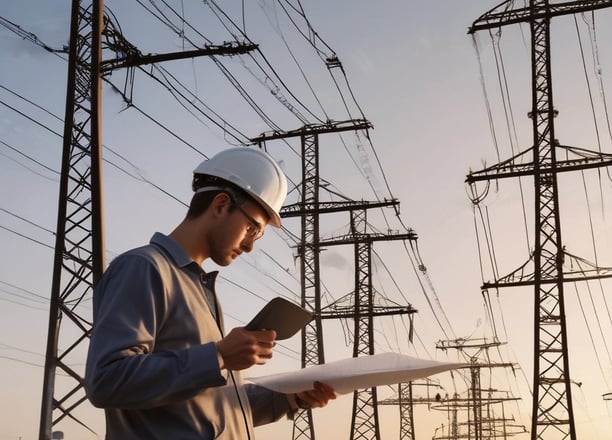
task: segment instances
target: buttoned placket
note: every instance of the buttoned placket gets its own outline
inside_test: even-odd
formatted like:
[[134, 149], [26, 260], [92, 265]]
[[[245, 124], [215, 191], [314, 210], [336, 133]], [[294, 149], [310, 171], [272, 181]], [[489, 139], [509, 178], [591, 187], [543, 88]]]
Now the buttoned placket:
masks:
[[217, 305], [217, 300], [214, 291], [214, 283], [217, 273], [215, 272], [207, 273], [200, 268], [200, 281], [203, 288], [204, 294], [210, 309], [212, 315], [217, 323], [218, 327], [223, 335], [223, 330], [221, 326], [219, 315], [219, 309]]
[[[198, 270], [200, 275], [200, 281], [211, 313], [214, 318], [220, 333], [223, 337], [224, 331], [219, 314], [218, 302], [214, 290], [214, 283], [218, 272], [207, 273], [198, 266]], [[235, 380], [230, 371], [226, 369], [221, 372], [227, 382], [229, 376], [235, 385]], [[223, 361], [220, 354], [216, 353], [219, 359], [219, 365], [222, 365]], [[237, 397], [240, 401], [240, 396]]]

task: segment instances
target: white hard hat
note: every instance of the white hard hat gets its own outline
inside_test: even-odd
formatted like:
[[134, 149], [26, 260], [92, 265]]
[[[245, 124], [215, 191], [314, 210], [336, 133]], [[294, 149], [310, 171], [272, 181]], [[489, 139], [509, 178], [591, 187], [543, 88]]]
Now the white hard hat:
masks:
[[261, 205], [270, 217], [270, 222], [273, 226], [280, 227], [281, 223], [279, 212], [287, 195], [287, 183], [285, 175], [278, 164], [269, 154], [257, 148], [238, 147], [224, 150], [199, 165], [194, 171], [194, 175], [200, 174], [218, 177], [232, 183], [244, 191]]

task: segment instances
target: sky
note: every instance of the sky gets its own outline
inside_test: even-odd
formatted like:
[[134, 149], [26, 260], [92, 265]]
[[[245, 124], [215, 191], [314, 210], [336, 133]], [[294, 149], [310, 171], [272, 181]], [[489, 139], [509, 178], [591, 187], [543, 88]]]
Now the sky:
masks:
[[[419, 236], [416, 251], [399, 240], [375, 244], [372, 259], [374, 284], [379, 304], [411, 304], [415, 309], [413, 343], [409, 342], [407, 317], [375, 319], [375, 352], [393, 351], [422, 358], [453, 361], [486, 354], [467, 347], [461, 352], [435, 349], [440, 342], [462, 338], [503, 343], [486, 353], [490, 362], [512, 363], [515, 368], [494, 368], [483, 376], [482, 383], [520, 399], [507, 402], [505, 412], [520, 425], [530, 428], [533, 349], [533, 291], [529, 288], [506, 288], [483, 295], [480, 286], [496, 274], [509, 274], [526, 262], [533, 247], [533, 181], [526, 177], [476, 185], [475, 192], [487, 197], [476, 207], [464, 182], [467, 174], [508, 158], [531, 146], [529, 28], [514, 24], [492, 35], [484, 30], [472, 38], [467, 29], [481, 15], [498, 4], [488, 0], [450, 0], [301, 2], [310, 27], [293, 9], [290, 13], [301, 32], [297, 32], [283, 9], [298, 2], [222, 2], [223, 12], [202, 2], [105, 1], [123, 35], [144, 54], [175, 52], [193, 48], [193, 44], [220, 44], [233, 39], [225, 27], [242, 30], [262, 51], [258, 55], [169, 62], [155, 68], [113, 72], [102, 87], [103, 182], [106, 260], [147, 241], [155, 231], [168, 232], [183, 218], [190, 195], [191, 172], [198, 163], [216, 152], [277, 128], [288, 132], [309, 123], [365, 118], [374, 126], [367, 134], [320, 135], [321, 200], [380, 200], [391, 197], [400, 201], [400, 217], [392, 210], [367, 212], [370, 229], [382, 233], [414, 231]], [[21, 1], [0, 3], [0, 57], [0, 187], [0, 317], [0, 440], [37, 438], [58, 201], [67, 64], [63, 55], [48, 51], [11, 31], [6, 19], [51, 48], [62, 48], [69, 39], [70, 2]], [[612, 11], [600, 10], [592, 17], [557, 18], [551, 28], [556, 135], [561, 144], [612, 153], [612, 143], [605, 100], [612, 78]], [[601, 395], [612, 391], [612, 362], [606, 337], [612, 326], [604, 282], [567, 284], [566, 305], [574, 413], [579, 438], [603, 439], [611, 429], [612, 406]], [[269, 300], [279, 295], [299, 302], [299, 266], [294, 245], [300, 222], [286, 218], [283, 231], [268, 229], [255, 251], [223, 270], [218, 288], [229, 328], [246, 323]], [[564, 174], [559, 181], [562, 238], [568, 252], [603, 267], [612, 267], [609, 174], [604, 170]], [[324, 306], [341, 299], [354, 289], [353, 255], [351, 246], [330, 246], [321, 253]], [[352, 396], [341, 396], [314, 416], [318, 438], [349, 437]], [[282, 163], [291, 183], [287, 203], [296, 203], [301, 175], [298, 140], [266, 142], [267, 150]], [[326, 361], [352, 356], [351, 322], [325, 321], [323, 334]], [[244, 373], [248, 377], [299, 368], [299, 337], [280, 344], [272, 362]], [[57, 426], [69, 438], [103, 438], [103, 413], [85, 403], [75, 412], [96, 434], [68, 421]], [[417, 404], [415, 416], [416, 438], [443, 435], [449, 424], [445, 411]], [[432, 386], [419, 389], [419, 395], [466, 393], [468, 379], [463, 372], [433, 376]], [[380, 408], [382, 438], [398, 437], [400, 417], [396, 406]], [[347, 213], [326, 216], [320, 223], [325, 239], [347, 234]], [[292, 423], [285, 421], [256, 429], [258, 437], [291, 438]], [[221, 71], [230, 72], [259, 109], [255, 111]], [[149, 11], [155, 4], [174, 28], [162, 25]], [[328, 70], [322, 60], [336, 54], [343, 67]], [[85, 352], [80, 351], [70, 365], [83, 369]], [[90, 297], [78, 306], [83, 316], [90, 316]], [[378, 397], [393, 398], [395, 390], [384, 386]], [[120, 93], [128, 94], [133, 105], [127, 106]], [[69, 333], [59, 343], [64, 348], [70, 339]]]

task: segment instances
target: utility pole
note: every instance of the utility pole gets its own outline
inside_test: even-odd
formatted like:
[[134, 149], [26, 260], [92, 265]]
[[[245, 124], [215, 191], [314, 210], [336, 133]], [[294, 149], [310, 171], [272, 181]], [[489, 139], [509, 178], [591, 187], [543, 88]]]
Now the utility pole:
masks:
[[[506, 1], [479, 17], [468, 30], [470, 34], [483, 30], [524, 22], [529, 23], [531, 32], [532, 86], [532, 107], [529, 115], [532, 121], [533, 145], [530, 149], [533, 157], [532, 162], [527, 164], [518, 161], [520, 155], [483, 170], [468, 174], [466, 181], [472, 183], [481, 180], [488, 180], [533, 175], [535, 191], [535, 240], [532, 261], [534, 268], [531, 274], [526, 273], [525, 265], [509, 275], [491, 283], [485, 283], [482, 288], [525, 285], [534, 286], [534, 347], [533, 394], [531, 436], [532, 440], [576, 439], [570, 379], [564, 294], [564, 282], [570, 280], [564, 275], [563, 262], [567, 255], [564, 251], [561, 236], [557, 174], [563, 172], [612, 165], [612, 156], [594, 152], [590, 159], [585, 155], [574, 160], [557, 160], [556, 149], [563, 149], [570, 155], [574, 155], [570, 148], [561, 146], [555, 137], [554, 118], [557, 112], [553, 104], [551, 60], [550, 21], [557, 16], [580, 13], [612, 6], [612, 0], [588, 0], [553, 3], [548, 0], [530, 0], [527, 7], [512, 9], [514, 1]], [[594, 268], [591, 275], [578, 276], [574, 280], [596, 279], [605, 277], [598, 268]]]
[[[104, 270], [104, 231], [102, 218], [101, 127], [101, 90], [102, 76], [117, 68], [129, 67], [161, 61], [205, 55], [232, 55], [254, 49], [252, 45], [224, 45], [220, 47], [207, 47], [194, 51], [152, 56], [143, 55], [123, 38], [109, 17], [104, 14], [104, 0], [72, 0], [67, 91], [63, 141], [63, 151], [54, 260], [39, 431], [39, 440], [52, 440], [52, 427], [67, 418], [94, 432], [76, 414], [76, 410], [86, 399], [83, 387], [83, 372], [75, 370], [71, 365], [82, 365], [92, 324], [89, 309], [83, 315], [79, 309], [84, 299], [89, 299]], [[111, 50], [115, 56], [109, 61], [102, 61], [103, 49]], [[56, 387], [56, 378], [62, 381], [60, 387]]]

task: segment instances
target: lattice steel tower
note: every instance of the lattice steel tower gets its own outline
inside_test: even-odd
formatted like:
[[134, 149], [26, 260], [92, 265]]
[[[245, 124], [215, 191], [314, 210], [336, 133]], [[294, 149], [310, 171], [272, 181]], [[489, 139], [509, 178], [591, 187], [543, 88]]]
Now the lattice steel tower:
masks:
[[[418, 236], [414, 232], [386, 234], [367, 232], [367, 211], [364, 207], [350, 208], [350, 230], [346, 235], [321, 241], [319, 246], [326, 247], [340, 245], [353, 245], [355, 274], [354, 291], [334, 302], [321, 311], [321, 319], [353, 319], [353, 357], [374, 355], [374, 317], [381, 316], [400, 315], [404, 314], [411, 315], [417, 311], [410, 305], [389, 304], [389, 300], [385, 298], [385, 305], [381, 304], [381, 295], [374, 289], [372, 274], [372, 249], [375, 241], [416, 240]], [[354, 390], [350, 440], [380, 440], [380, 426], [378, 412], [379, 401], [376, 387]], [[380, 202], [381, 205], [390, 205], [390, 202]]]
[[555, 137], [553, 96], [550, 51], [550, 22], [553, 17], [598, 9], [612, 6], [612, 0], [589, 0], [554, 3], [547, 0], [530, 0], [527, 7], [512, 9], [514, 1], [506, 1], [479, 17], [469, 29], [469, 33], [524, 22], [529, 22], [531, 33], [532, 91], [532, 107], [530, 113], [533, 134], [532, 163], [519, 163], [523, 153], [491, 167], [468, 175], [466, 181], [472, 183], [481, 180], [489, 180], [530, 175], [534, 177], [535, 197], [535, 240], [532, 261], [534, 268], [532, 274], [527, 274], [524, 266], [507, 276], [492, 283], [486, 283], [482, 288], [508, 286], [533, 285], [535, 297], [534, 314], [534, 349], [533, 394], [531, 436], [532, 440], [576, 439], [571, 392], [564, 297], [564, 282], [603, 277], [600, 270], [594, 268], [592, 273], [571, 279], [563, 273], [564, 251], [561, 238], [557, 173], [610, 165], [612, 156], [594, 152], [590, 152], [573, 160], [557, 160], [556, 149], [564, 149], [568, 156], [575, 156], [577, 151], [560, 145]]
[[[79, 308], [84, 300], [90, 298], [94, 286], [104, 271], [104, 234], [102, 216], [101, 138], [101, 101], [100, 94], [103, 74], [109, 74], [114, 69], [131, 67], [163, 61], [207, 55], [232, 55], [253, 50], [257, 45], [228, 44], [169, 54], [144, 55], [123, 38], [110, 18], [104, 14], [103, 0], [84, 1], [73, 0], [72, 4], [67, 91], [63, 141], [63, 152], [54, 261], [39, 432], [39, 440], [51, 440], [53, 426], [67, 418], [91, 430], [76, 414], [76, 410], [86, 399], [83, 387], [83, 373], [70, 365], [82, 365], [91, 329], [91, 311], [87, 308]], [[102, 61], [103, 48], [114, 53], [109, 61]]]
[[[397, 384], [397, 395], [383, 400], [378, 400], [378, 405], [387, 405], [398, 406], [400, 415], [399, 440], [416, 440], [414, 417], [414, 406], [418, 404], [423, 405], [427, 405], [430, 409], [432, 404], [440, 403], [442, 398], [438, 391], [432, 398], [429, 393], [429, 388], [436, 388], [443, 390], [441, 386], [428, 378], [424, 378], [426, 379], [413, 382], [401, 383]], [[427, 393], [425, 397], [415, 395], [414, 390], [417, 386], [426, 387]]]
[[[468, 397], [464, 404], [457, 398], [448, 400], [445, 404], [447, 408], [452, 406], [455, 411], [465, 404], [468, 413], [467, 422], [462, 423], [467, 429], [467, 438], [475, 440], [480, 440], [496, 438], [497, 433], [504, 439], [516, 433], [511, 429], [513, 420], [505, 417], [504, 402], [520, 399], [509, 396], [509, 392], [490, 387], [494, 369], [501, 368], [510, 368], [514, 369], [515, 365], [511, 363], [497, 362], [491, 359], [490, 350], [496, 349], [503, 344], [495, 336], [492, 340], [483, 339], [461, 338], [450, 340], [441, 340], [436, 343], [436, 348], [444, 351], [455, 349], [462, 358], [469, 364], [470, 382]], [[489, 388], [482, 388], [482, 370], [488, 372], [489, 382]], [[435, 436], [435, 440], [443, 437]]]
[[[301, 305], [314, 312], [315, 318], [307, 324], [302, 332], [301, 367], [307, 367], [325, 363], [322, 339], [322, 328], [320, 315], [321, 303], [320, 264], [319, 262], [320, 244], [319, 218], [321, 213], [342, 211], [355, 202], [335, 203], [331, 202], [320, 204], [319, 199], [319, 139], [322, 134], [369, 129], [372, 125], [366, 120], [348, 120], [319, 125], [309, 125], [295, 130], [265, 134], [251, 140], [263, 147], [266, 141], [278, 139], [300, 138], [302, 163], [301, 200], [295, 204], [282, 207], [281, 218], [297, 217], [301, 219], [299, 254], [301, 279]], [[315, 438], [312, 410], [301, 410], [294, 416], [293, 433], [294, 440]]]
[[[101, 36], [103, 0], [90, 2], [89, 6], [82, 6], [80, 1], [74, 0], [72, 6], [67, 92], [59, 205], [52, 286], [39, 435], [40, 440], [50, 440], [52, 436], [52, 427], [63, 419], [69, 417], [86, 426], [70, 412], [86, 400], [82, 385], [82, 373], [71, 368], [70, 356], [78, 356], [80, 348], [85, 347], [91, 326], [90, 319], [79, 315], [76, 308], [90, 292], [93, 285], [101, 276], [104, 264], [103, 255], [103, 230], [101, 220], [101, 155], [99, 95], [101, 80], [99, 74], [101, 55]], [[64, 328], [64, 334], [70, 334], [66, 349], [59, 355], [60, 326], [65, 316], [73, 328]], [[56, 389], [56, 375], [58, 369], [65, 373], [70, 383]]]
[[[324, 363], [322, 319], [354, 319], [354, 356], [373, 354], [373, 316], [416, 312], [409, 306], [400, 306], [380, 308], [375, 306], [371, 275], [371, 246], [374, 241], [403, 240], [416, 240], [415, 232], [391, 235], [366, 233], [366, 213], [368, 209], [399, 205], [397, 200], [388, 200], [377, 202], [355, 201], [319, 202], [319, 138], [321, 134], [370, 129], [372, 124], [364, 120], [349, 120], [318, 125], [308, 125], [296, 130], [266, 134], [250, 140], [261, 145], [269, 140], [299, 137], [301, 142], [302, 165], [301, 200], [294, 204], [283, 207], [281, 217], [299, 217], [301, 221], [301, 239], [298, 248], [301, 272], [302, 306], [314, 312], [314, 319], [302, 330], [302, 368]], [[354, 244], [355, 266], [355, 290], [344, 304], [336, 303], [329, 306], [324, 310], [321, 304], [321, 291], [319, 253], [324, 246]], [[376, 389], [355, 391], [350, 439], [380, 438], [377, 406]], [[347, 235], [329, 240], [321, 240], [319, 228], [320, 214], [350, 212], [351, 230]], [[314, 425], [310, 409], [298, 412], [294, 418], [293, 440], [315, 439]]]

